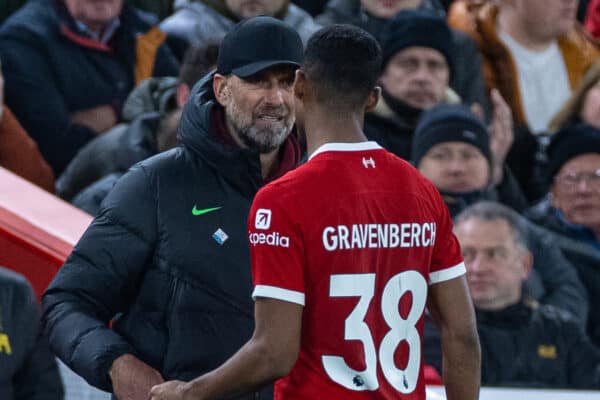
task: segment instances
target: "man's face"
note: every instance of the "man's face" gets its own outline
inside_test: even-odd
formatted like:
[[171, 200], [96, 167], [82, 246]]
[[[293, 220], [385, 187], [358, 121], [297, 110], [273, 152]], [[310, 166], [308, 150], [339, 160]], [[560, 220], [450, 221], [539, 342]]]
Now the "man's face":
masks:
[[444, 98], [449, 82], [449, 68], [445, 58], [439, 51], [425, 47], [410, 47], [400, 51], [390, 59], [380, 79], [381, 84], [388, 93], [395, 98], [402, 101], [415, 108], [424, 110], [436, 105]]
[[242, 79], [233, 75], [227, 77], [222, 98], [220, 102], [224, 107], [228, 125], [242, 142], [247, 147], [263, 153], [268, 153], [278, 148], [285, 140], [293, 128], [295, 120], [293, 90], [294, 74], [295, 68], [287, 66], [267, 69], [248, 78]]
[[556, 208], [560, 209], [568, 222], [595, 229], [600, 228], [600, 154], [593, 153], [581, 155], [573, 158], [563, 165], [556, 176], [551, 188], [553, 204]]
[[415, 8], [420, 4], [422, 0], [361, 0], [361, 3], [365, 10], [374, 16], [386, 19], [392, 18], [395, 14], [404, 9], [411, 9]]
[[273, 16], [282, 9], [286, 0], [225, 0], [225, 2], [230, 11], [238, 17], [244, 19], [262, 15]]
[[458, 142], [445, 142], [434, 145], [429, 150], [421, 159], [418, 166], [419, 171], [425, 176], [442, 192], [459, 193], [465, 193], [485, 188], [489, 181], [490, 173], [490, 169], [488, 161], [478, 148], [470, 144], [456, 141]]
[[567, 33], [574, 27], [578, 5], [578, 0], [516, 0], [517, 13], [522, 19], [520, 23], [534, 35], [539, 38], [545, 40], [552, 40], [559, 36]]
[[120, 15], [123, 5], [124, 0], [65, 0], [65, 4], [72, 17], [85, 23], [92, 26], [99, 25], [104, 25]]
[[529, 270], [528, 257], [530, 257], [528, 252], [517, 244], [507, 221], [500, 219], [487, 221], [477, 218], [470, 218], [459, 223], [455, 228], [455, 234], [460, 243], [467, 270], [467, 281], [473, 302], [477, 308], [487, 310], [499, 310], [519, 301], [521, 294], [523, 280], [527, 277]]

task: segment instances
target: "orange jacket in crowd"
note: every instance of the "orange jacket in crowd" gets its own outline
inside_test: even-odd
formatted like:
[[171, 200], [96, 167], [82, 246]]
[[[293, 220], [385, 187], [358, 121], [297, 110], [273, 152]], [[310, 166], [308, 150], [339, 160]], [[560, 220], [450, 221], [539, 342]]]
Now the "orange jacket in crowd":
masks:
[[54, 193], [54, 175], [52, 170], [40, 153], [37, 145], [29, 136], [17, 120], [8, 107], [4, 106], [0, 123], [0, 166], [9, 170], [50, 192]]
[[[488, 89], [497, 88], [510, 106], [517, 125], [526, 125], [526, 120], [519, 89], [516, 65], [507, 47], [502, 43], [496, 30], [497, 23], [498, 7], [493, 1], [485, 0], [456, 0], [450, 8], [448, 19], [450, 25], [465, 32], [475, 41], [483, 59], [484, 76]], [[576, 27], [566, 35], [558, 37], [558, 45], [563, 55], [568, 73], [569, 82], [572, 89], [576, 88], [585, 71], [589, 68], [600, 55], [600, 51], [592, 40], [585, 32], [581, 25], [577, 23]]]

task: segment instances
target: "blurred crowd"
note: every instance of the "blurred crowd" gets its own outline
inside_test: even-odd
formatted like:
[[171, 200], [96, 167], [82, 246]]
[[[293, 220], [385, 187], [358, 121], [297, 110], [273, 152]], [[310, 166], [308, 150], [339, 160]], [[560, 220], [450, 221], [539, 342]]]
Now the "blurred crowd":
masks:
[[[240, 20], [259, 15], [274, 16], [294, 28], [304, 42], [322, 26], [341, 23], [357, 25], [377, 38], [384, 54], [379, 83], [383, 93], [375, 109], [366, 115], [364, 129], [368, 138], [411, 163], [437, 187], [455, 220], [455, 231], [462, 248], [482, 346], [482, 385], [499, 386], [582, 388], [600, 389], [600, 307], [600, 259], [600, 0], [295, 0], [6, 0], [0, 3], [0, 165], [94, 216], [100, 211], [102, 202], [122, 175], [138, 162], [179, 145], [178, 129], [183, 109], [195, 85], [217, 65], [220, 40]], [[62, 395], [45, 338], [40, 334], [28, 284], [19, 277], [0, 269], [0, 399], [59, 399]], [[441, 372], [442, 366], [437, 328], [426, 319], [425, 361]], [[5, 286], [19, 292], [19, 306], [10, 305]], [[23, 312], [11, 316], [11, 310], [29, 305], [28, 322], [22, 322]], [[3, 337], [22, 339], [24, 350], [16, 350], [20, 342], [3, 343]], [[47, 396], [29, 397], [34, 389]], [[20, 356], [5, 360], [10, 352]]]

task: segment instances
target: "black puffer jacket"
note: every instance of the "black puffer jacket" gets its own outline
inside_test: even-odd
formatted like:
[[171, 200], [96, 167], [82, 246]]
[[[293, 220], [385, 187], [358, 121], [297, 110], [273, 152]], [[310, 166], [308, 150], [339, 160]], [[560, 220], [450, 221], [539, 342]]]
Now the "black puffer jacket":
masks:
[[[253, 317], [252, 286], [246, 228], [247, 216], [253, 196], [263, 183], [259, 154], [228, 143], [231, 139], [215, 126], [224, 126], [221, 108], [210, 99], [212, 94], [206, 90], [212, 82], [208, 77], [197, 84], [183, 112], [180, 128], [182, 146], [140, 162], [121, 178], [104, 202], [101, 210], [43, 296], [45, 329], [56, 354], [75, 371], [96, 387], [110, 391], [111, 385], [107, 373], [114, 359], [125, 353], [132, 353], [161, 372], [165, 379], [189, 380], [219, 366], [250, 338], [254, 327]], [[282, 165], [295, 165], [301, 155], [291, 136], [282, 148]], [[107, 327], [112, 318], [112, 330]]]
[[31, 286], [24, 277], [12, 271], [0, 267], [0, 400], [63, 400], [63, 387], [54, 356], [50, 352], [46, 338], [39, 333], [39, 310], [37, 300]]
[[[580, 326], [567, 315], [550, 306], [541, 306], [528, 302], [521, 302], [499, 311], [487, 311], [477, 310], [477, 325], [482, 351], [482, 385], [494, 386], [596, 389], [600, 388], [600, 351], [592, 345]], [[441, 366], [441, 353], [439, 345], [439, 335], [429, 319], [425, 324], [425, 360], [429, 365]]]

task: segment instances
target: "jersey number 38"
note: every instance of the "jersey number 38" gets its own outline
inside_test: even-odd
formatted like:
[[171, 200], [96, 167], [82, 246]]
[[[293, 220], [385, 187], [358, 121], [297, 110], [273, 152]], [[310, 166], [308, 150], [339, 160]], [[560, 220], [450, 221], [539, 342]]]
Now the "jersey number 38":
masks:
[[[363, 343], [366, 369], [361, 372], [350, 368], [342, 357], [333, 355], [322, 355], [323, 366], [329, 377], [337, 383], [351, 390], [360, 391], [374, 391], [378, 389], [377, 366], [378, 361], [385, 378], [389, 384], [399, 392], [405, 394], [411, 393], [415, 390], [418, 380], [421, 361], [421, 340], [416, 325], [425, 308], [427, 292], [427, 284], [423, 276], [415, 271], [405, 271], [394, 276], [388, 281], [382, 293], [381, 304], [381, 311], [384, 319], [390, 329], [384, 337], [377, 351], [370, 329], [364, 320], [369, 308], [370, 303], [375, 294], [375, 274], [340, 274], [330, 276], [330, 297], [359, 297], [358, 303], [345, 321], [344, 340], [357, 340]], [[404, 370], [399, 368], [394, 363], [394, 353], [402, 341], [407, 341], [409, 351], [407, 364]], [[398, 311], [398, 307], [401, 297], [411, 291], [413, 302], [406, 319], [402, 317]]]

